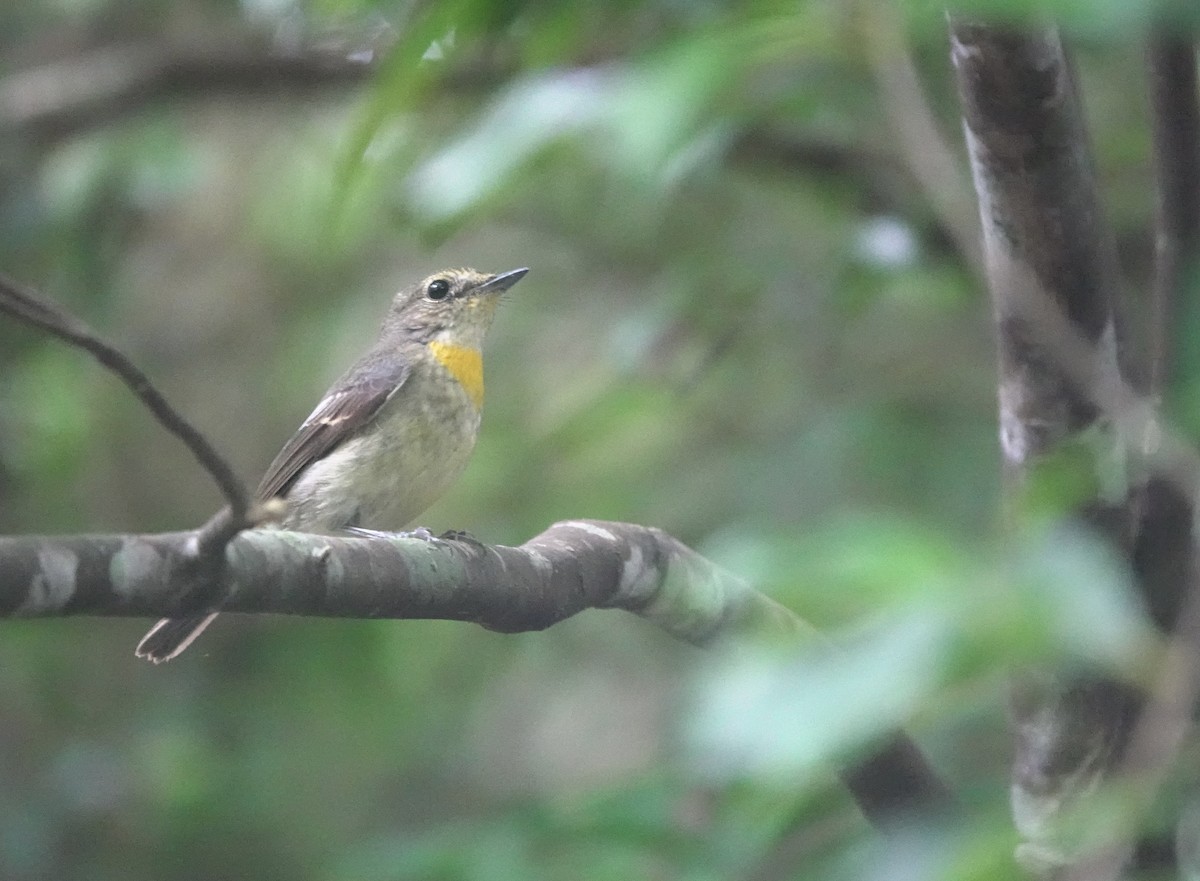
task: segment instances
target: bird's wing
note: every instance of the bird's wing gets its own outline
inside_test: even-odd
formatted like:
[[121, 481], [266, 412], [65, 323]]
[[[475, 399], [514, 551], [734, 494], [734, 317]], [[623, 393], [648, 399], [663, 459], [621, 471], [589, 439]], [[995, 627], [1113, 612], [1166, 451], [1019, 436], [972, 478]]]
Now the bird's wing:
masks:
[[367, 358], [345, 374], [331, 389], [281, 450], [268, 468], [255, 495], [262, 501], [286, 494], [295, 481], [308, 466], [323, 457], [373, 419], [388, 400], [398, 392], [411, 373], [411, 365], [401, 358]]

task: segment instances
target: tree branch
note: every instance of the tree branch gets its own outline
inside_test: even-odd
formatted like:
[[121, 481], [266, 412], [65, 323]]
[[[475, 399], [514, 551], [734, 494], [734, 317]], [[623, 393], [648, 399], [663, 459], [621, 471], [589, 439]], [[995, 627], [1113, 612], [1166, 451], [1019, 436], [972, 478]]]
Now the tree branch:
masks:
[[1066, 881], [1116, 881], [1134, 854], [1137, 834], [1159, 791], [1168, 778], [1172, 762], [1176, 759], [1193, 724], [1193, 715], [1200, 692], [1200, 593], [1193, 585], [1165, 653], [1157, 682], [1131, 732], [1128, 747], [1113, 779], [1124, 784], [1123, 828], [1107, 845], [1078, 863], [1067, 873]]
[[[378, 69], [377, 59], [389, 47], [384, 43], [355, 47], [306, 47], [282, 54], [263, 44], [235, 36], [222, 43], [202, 39], [180, 44], [158, 43], [103, 47], [68, 61], [53, 61], [0, 78], [0, 133], [13, 132], [47, 144], [134, 114], [158, 102], [222, 93], [251, 94], [272, 90], [310, 90], [362, 83]], [[903, 169], [889, 150], [878, 151], [754, 126], [740, 132], [731, 149], [733, 160], [745, 164], [768, 164], [821, 173], [834, 173], [852, 178], [871, 199], [901, 212], [905, 194], [896, 192], [895, 172]], [[916, 145], [933, 121], [930, 117], [905, 128], [905, 159], [934, 208], [938, 236], [978, 270], [978, 248], [963, 232], [960, 190], [947, 176], [954, 158], [941, 150], [935, 158], [924, 157]], [[441, 86], [450, 93], [492, 89], [513, 72], [511, 65], [478, 60], [449, 68], [440, 75]], [[917, 85], [914, 78], [907, 93]]]
[[[590, 608], [621, 608], [648, 619], [679, 639], [701, 647], [739, 630], [814, 638], [815, 632], [785, 608], [660, 530], [635, 525], [594, 521], [566, 521], [556, 524], [518, 548], [485, 545], [469, 539], [350, 538], [266, 530], [245, 531], [228, 544], [225, 554], [230, 587], [219, 607], [224, 611], [339, 617], [454, 620], [473, 622], [500, 633], [540, 630]], [[186, 555], [195, 532], [159, 534], [0, 538], [0, 616], [49, 617], [81, 614], [107, 616], [172, 616], [185, 611], [186, 590], [176, 577], [171, 561]]]
[[[1172, 633], [1158, 678], [1131, 732], [1127, 749], [1114, 777], [1126, 787], [1124, 828], [1109, 845], [1071, 870], [1069, 881], [1115, 881], [1134, 855], [1136, 834], [1191, 729], [1200, 688], [1200, 590], [1192, 527], [1197, 489], [1194, 478], [1190, 487], [1156, 479], [1146, 486], [1143, 517], [1135, 558], [1157, 622]], [[1156, 179], [1156, 244], [1148, 387], [1152, 395], [1168, 397], [1175, 412], [1191, 404], [1181, 397], [1188, 381], [1200, 372], [1193, 352], [1200, 264], [1200, 116], [1196, 59], [1191, 36], [1162, 26], [1152, 35], [1147, 51]], [[1192, 426], [1191, 437], [1196, 438], [1195, 421], [1180, 411], [1181, 421]]]
[[[1099, 204], [1090, 147], [1073, 73], [1055, 28], [1015, 31], [951, 19], [951, 50], [961, 97], [964, 126], [980, 207], [988, 282], [998, 330], [1000, 434], [1011, 497], [1019, 503], [1022, 489], [1055, 454], [1070, 449], [1082, 463], [1080, 475], [1094, 490], [1071, 515], [1108, 538], [1121, 554], [1128, 557], [1135, 521], [1129, 503], [1127, 422], [1138, 409], [1123, 381], [1132, 361], [1118, 314], [1119, 275], [1113, 239]], [[1137, 708], [1137, 696], [1122, 684], [1101, 676], [1049, 675], [1025, 679], [1014, 695], [1016, 750], [1013, 775], [1013, 814], [1022, 841], [1021, 860], [1041, 872], [1052, 873], [1077, 858], [1065, 852], [1057, 822], [1112, 766], [1120, 754]], [[1153, 423], [1145, 417], [1139, 427], [1145, 434]]]
[[[1153, 35], [1147, 51], [1147, 67], [1149, 76], [1156, 180], [1156, 219], [1153, 318], [1151, 330], [1150, 388], [1156, 395], [1180, 377], [1173, 377], [1177, 334], [1194, 332], [1196, 321], [1187, 320], [1197, 298], [1186, 296], [1198, 288], [1200, 265], [1200, 118], [1195, 51], [1191, 36], [1160, 30]], [[1181, 340], [1185, 351], [1195, 346], [1187, 340]]]
[[[520, 548], [489, 547], [470, 541], [361, 540], [265, 531], [237, 533], [245, 508], [230, 501], [234, 510], [221, 513], [201, 531], [167, 535], [0, 538], [0, 616], [120, 615], [172, 616], [196, 611], [195, 580], [184, 577], [206, 535], [221, 536], [222, 596], [203, 595], [221, 610], [352, 617], [431, 618], [470, 621], [504, 632], [542, 629], [587, 608], [621, 608], [646, 618], [680, 639], [702, 647], [740, 630], [813, 638], [813, 632], [794, 615], [660, 531], [631, 525], [575, 521], [557, 524]], [[42, 138], [57, 138], [131, 111], [167, 96], [281, 85], [319, 85], [362, 78], [370, 65], [341, 59], [264, 57], [217, 52], [181, 53], [156, 50], [109, 50], [78, 62], [49, 66], [0, 80], [0, 129], [16, 127]], [[886, 737], [876, 751], [843, 770], [841, 776], [872, 825], [891, 829], [910, 810], [951, 803], [949, 791], [909, 738], [898, 732]], [[163, 422], [160, 407], [174, 414], [138, 369], [71, 318], [62, 315], [1, 278], [0, 297], [7, 311], [86, 349], [120, 376]], [[451, 84], [470, 82], [471, 70]]]
[[362, 81], [372, 70], [373, 53], [365, 52], [350, 56], [349, 51], [323, 51], [311, 48], [285, 55], [252, 41], [233, 39], [218, 43], [200, 38], [184, 44], [164, 43], [108, 46], [79, 57], [47, 63], [0, 79], [0, 128], [28, 132], [41, 141], [54, 141], [138, 110], [162, 98], [225, 92], [246, 92], [276, 89], [309, 89]]
[[116, 375], [147, 408], [166, 430], [180, 439], [217, 484], [229, 506], [229, 514], [218, 514], [210, 523], [211, 530], [202, 534], [201, 548], [213, 543], [221, 546], [236, 531], [248, 525], [248, 499], [244, 488], [229, 465], [209, 443], [206, 438], [181, 415], [152, 384], [146, 375], [119, 351], [98, 337], [80, 321], [6, 276], [0, 273], [0, 312], [46, 332], [90, 354], [107, 369]]
[[963, 109], [964, 129], [975, 175], [982, 222], [988, 283], [999, 331], [1001, 435], [1006, 462], [1017, 472], [1066, 438], [1089, 427], [1101, 416], [1090, 395], [1058, 360], [1054, 338], [1046, 339], [1037, 330], [1041, 314], [1028, 315], [1030, 308], [1051, 309], [1065, 317], [1071, 330], [1090, 345], [1088, 372], [1097, 378], [1116, 369], [1112, 347], [1117, 342], [1116, 311], [1119, 278], [1115, 248], [1097, 197], [1089, 141], [1079, 106], [1074, 78], [1055, 29], [1028, 34], [964, 23], [951, 25], [952, 51]]
[[[790, 640], [820, 640], [815, 630], [785, 608], [659, 529], [629, 524], [594, 521], [565, 521], [554, 525], [518, 548], [483, 545], [473, 540], [361, 539], [264, 530], [243, 531], [226, 546], [227, 593], [219, 607], [225, 611], [337, 617], [458, 620], [502, 632], [541, 630], [589, 608], [622, 609], [646, 619], [673, 636], [696, 646], [709, 646], [733, 634], [780, 635]], [[113, 616], [169, 616], [193, 610], [187, 579], [178, 578], [178, 561], [186, 556], [196, 533], [38, 537], [0, 537], [0, 617]], [[886, 831], [894, 828], [908, 811], [950, 805], [950, 791], [905, 734], [893, 733], [873, 753], [842, 770], [841, 776], [870, 823]]]
[[890, 128], [895, 135], [899, 153], [962, 259], [978, 275], [983, 275], [979, 242], [973, 234], [973, 207], [959, 158], [952, 152], [929, 105], [905, 37], [905, 25], [898, 7], [886, 4], [862, 6], [860, 30]]

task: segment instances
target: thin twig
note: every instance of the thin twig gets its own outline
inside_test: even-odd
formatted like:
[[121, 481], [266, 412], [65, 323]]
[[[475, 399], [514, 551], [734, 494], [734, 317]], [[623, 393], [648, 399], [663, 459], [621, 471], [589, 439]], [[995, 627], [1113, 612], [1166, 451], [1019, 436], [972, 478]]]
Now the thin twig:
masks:
[[944, 135], [929, 104], [906, 40], [902, 15], [891, 4], [863, 4], [861, 32], [889, 125], [896, 137], [897, 151], [922, 191], [964, 261], [982, 278], [985, 273], [982, 250], [976, 234], [977, 221], [965, 170]]
[[1152, 37], [1147, 54], [1151, 101], [1157, 202], [1155, 246], [1154, 296], [1150, 334], [1150, 390], [1159, 395], [1174, 381], [1175, 358], [1169, 328], [1178, 327], [1187, 294], [1196, 284], [1200, 253], [1200, 108], [1197, 104], [1197, 70], [1194, 45], [1188, 37], [1160, 31]]
[[[1200, 110], [1197, 106], [1198, 82], [1194, 46], [1189, 38], [1161, 30], [1153, 35], [1146, 53], [1152, 111], [1157, 200], [1155, 266], [1149, 372], [1150, 392], [1157, 396], [1168, 392], [1182, 377], [1175, 376], [1181, 366], [1175, 354], [1173, 327], [1188, 332], [1186, 312], [1193, 301], [1200, 261]], [[1194, 709], [1200, 696], [1200, 590], [1195, 555], [1190, 542], [1185, 579], [1176, 589], [1187, 592], [1180, 606], [1158, 679], [1132, 731], [1127, 749], [1113, 779], [1130, 785], [1126, 836], [1074, 867], [1068, 881], [1107, 881], [1118, 878], [1134, 852], [1133, 837], [1191, 728]], [[1186, 498], [1196, 498], [1194, 485]]]
[[151, 412], [161, 425], [185, 444], [199, 463], [213, 478], [229, 505], [228, 526], [224, 521], [207, 532], [200, 547], [219, 546], [248, 523], [248, 499], [244, 488], [230, 467], [199, 431], [180, 415], [151, 383], [144, 373], [119, 351], [99, 338], [84, 324], [5, 275], [0, 274], [0, 311], [28, 324], [41, 329], [89, 353], [118, 377]]
[[1112, 777], [1114, 783], [1127, 785], [1125, 834], [1106, 847], [1073, 866], [1063, 881], [1117, 881], [1134, 852], [1134, 839], [1157, 794], [1167, 779], [1168, 772], [1192, 726], [1192, 713], [1200, 693], [1200, 595], [1199, 584], [1193, 584], [1180, 615], [1177, 627], [1164, 655], [1161, 674], [1133, 729], [1124, 757]]
[[308, 89], [359, 83], [374, 69], [375, 46], [364, 46], [351, 57], [351, 51], [324, 51], [314, 46], [301, 53], [278, 54], [233, 35], [223, 42], [195, 36], [183, 43], [163, 42], [108, 46], [65, 60], [56, 60], [9, 74], [0, 80], [0, 131], [22, 131], [52, 143], [87, 128], [108, 123], [165, 98], [224, 92], [248, 93], [270, 89]]

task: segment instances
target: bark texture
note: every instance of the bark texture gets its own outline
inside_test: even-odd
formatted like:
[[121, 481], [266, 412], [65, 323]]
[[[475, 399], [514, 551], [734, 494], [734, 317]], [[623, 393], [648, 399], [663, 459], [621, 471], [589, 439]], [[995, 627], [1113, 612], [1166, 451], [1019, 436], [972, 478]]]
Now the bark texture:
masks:
[[[680, 639], [700, 646], [741, 627], [798, 634], [807, 629], [792, 613], [660, 530], [627, 524], [592, 521], [568, 521], [556, 524], [518, 548], [485, 545], [466, 537], [448, 540], [340, 538], [272, 530], [243, 531], [226, 549], [227, 587], [219, 603], [221, 610], [339, 617], [467, 620], [501, 632], [540, 630], [588, 608], [620, 608], [645, 617]], [[74, 615], [168, 616], [197, 611], [190, 601], [189, 579], [179, 577], [180, 565], [187, 567], [196, 532], [167, 534], [0, 538], [0, 615], [23, 617]]]
[[[641, 616], [677, 638], [701, 647], [739, 633], [782, 637], [790, 644], [817, 638], [816, 632], [792, 612], [660, 530], [631, 524], [580, 520], [559, 522], [518, 548], [485, 545], [469, 537], [432, 540], [334, 537], [273, 530], [248, 530], [225, 547], [224, 593], [215, 604], [198, 605], [198, 597], [212, 598], [207, 588], [198, 591], [189, 567], [196, 566], [195, 546], [202, 531], [169, 534], [0, 537], [0, 617], [52, 617], [75, 615], [166, 617], [218, 606], [224, 611], [337, 617], [458, 620], [503, 632], [538, 631], [589, 608], [622, 609]], [[877, 748], [839, 772], [867, 820], [886, 833], [901, 827], [913, 811], [950, 811], [954, 797], [914, 743], [900, 731], [883, 738]]]
[[[1070, 467], [1088, 490], [1065, 515], [1101, 533], [1128, 558], [1135, 533], [1122, 408], [1126, 402], [1123, 374], [1131, 368], [1118, 311], [1119, 276], [1114, 245], [1097, 196], [1092, 157], [1072, 69], [1055, 28], [1016, 31], [952, 20], [951, 49], [961, 98], [964, 127], [980, 209], [988, 283], [998, 336], [1000, 437], [1013, 512], [1020, 514], [1023, 493], [1044, 467]], [[1059, 819], [1118, 761], [1138, 708], [1138, 697], [1122, 684], [1101, 677], [1045, 671], [1025, 676], [1015, 689], [1013, 708], [1016, 743], [1012, 779], [1013, 814], [1021, 840], [1018, 855], [1027, 866], [1052, 878], [1067, 869], [1075, 857], [1062, 835]]]

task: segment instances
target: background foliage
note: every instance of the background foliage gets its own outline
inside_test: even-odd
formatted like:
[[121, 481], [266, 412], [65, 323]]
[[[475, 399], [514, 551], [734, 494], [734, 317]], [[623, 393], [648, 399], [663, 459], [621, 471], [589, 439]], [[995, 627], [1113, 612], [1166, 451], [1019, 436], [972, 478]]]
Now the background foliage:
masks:
[[[896, 878], [828, 769], [891, 722], [909, 725], [983, 818], [954, 834], [914, 838], [912, 877], [1007, 877], [1005, 673], [1012, 664], [1052, 656], [1128, 671], [1146, 638], [1123, 576], [1086, 535], [1034, 535], [1015, 551], [994, 540], [998, 493], [993, 357], [940, 9], [866, 2], [491, 2], [19, 0], [0, 8], [0, 267], [55, 296], [128, 351], [252, 483], [322, 390], [366, 345], [394, 287], [447, 265], [533, 269], [502, 311], [489, 343], [487, 419], [468, 475], [421, 523], [469, 530], [488, 542], [519, 543], [556, 519], [593, 516], [659, 525], [746, 576], [849, 646], [844, 662], [819, 664], [774, 648], [704, 659], [633, 619], [595, 612], [541, 634], [505, 637], [451, 624], [224, 619], [180, 661], [154, 669], [132, 658], [141, 621], [6, 622], [0, 642], [0, 876], [8, 879], [282, 877], [301, 879], [703, 879], [745, 876], [781, 830], [804, 822], [797, 860], [763, 877]], [[16, 326], [0, 325], [0, 527], [9, 532], [162, 531], [200, 524], [220, 501], [209, 481], [112, 379], [74, 353]], [[1137, 32], [1150, 7], [1061, 3], [1059, 11], [1075, 35], [1104, 186], [1133, 290], [1143, 290], [1148, 250], [1148, 148]], [[86, 112], [69, 104], [129, 68], [140, 51], [203, 59], [219, 74], [230, 46], [253, 58], [296, 52], [340, 60], [313, 83], [254, 74], [169, 79], [152, 101], [136, 96]], [[946, 138], [953, 161], [923, 179], [914, 171]], [[905, 89], [907, 40], [928, 101]], [[58, 127], [29, 111], [67, 103]], [[1020, 15], [1023, 4], [995, 0], [989, 12]]]

